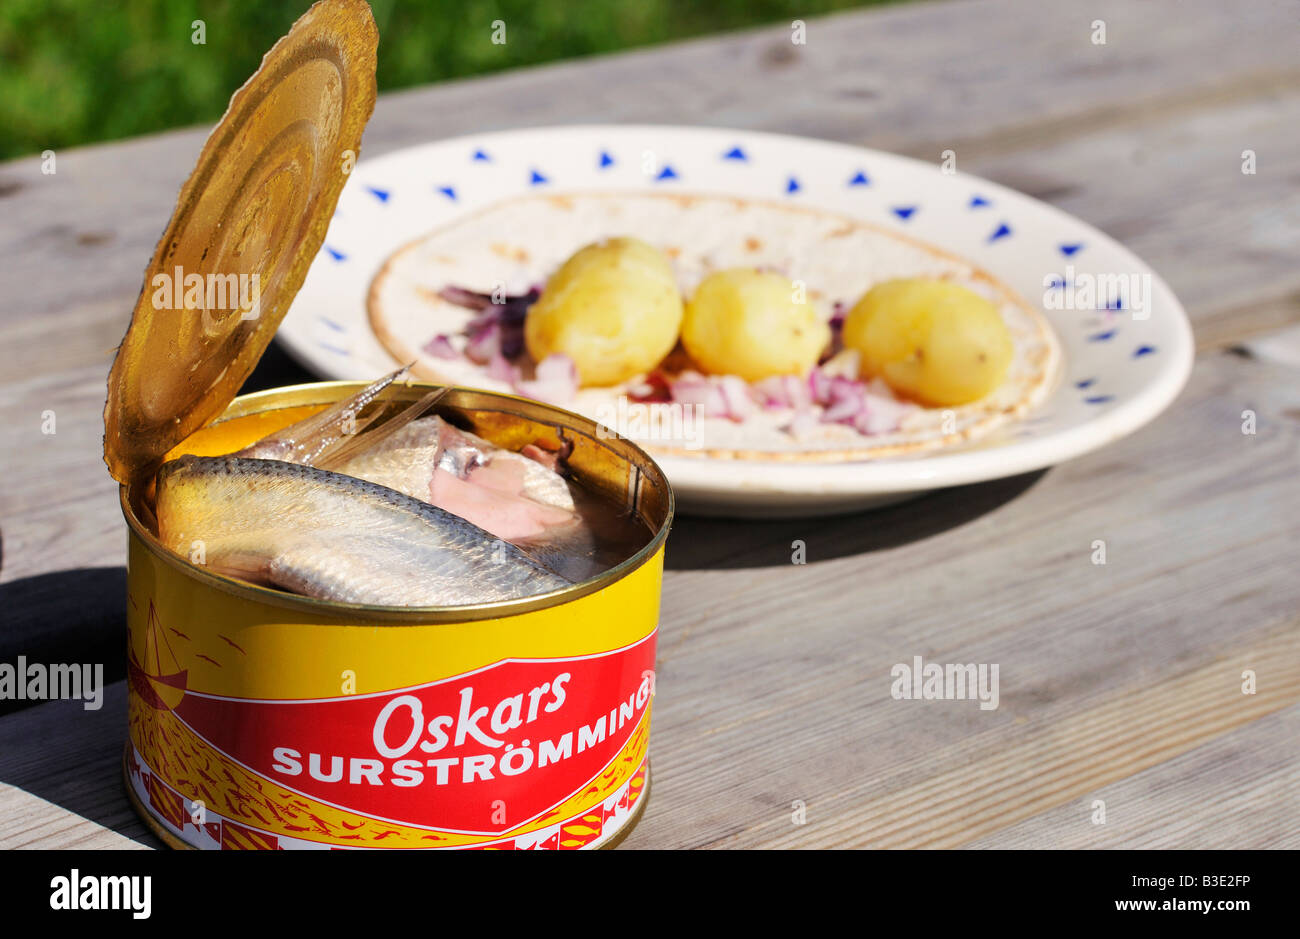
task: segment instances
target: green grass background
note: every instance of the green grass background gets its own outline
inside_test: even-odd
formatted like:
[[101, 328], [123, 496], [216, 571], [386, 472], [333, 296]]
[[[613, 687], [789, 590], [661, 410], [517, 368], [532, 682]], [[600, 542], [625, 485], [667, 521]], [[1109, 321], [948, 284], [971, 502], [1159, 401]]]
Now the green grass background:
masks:
[[[302, 0], [5, 0], [0, 3], [0, 159], [217, 120], [232, 92], [253, 72], [267, 49], [310, 4]], [[515, 0], [371, 0], [381, 36], [378, 73], [380, 91], [753, 26], [807, 18], [834, 10], [876, 4], [883, 0]], [[491, 44], [491, 22], [506, 22], [507, 43]], [[192, 21], [206, 22], [206, 45], [191, 43]]]

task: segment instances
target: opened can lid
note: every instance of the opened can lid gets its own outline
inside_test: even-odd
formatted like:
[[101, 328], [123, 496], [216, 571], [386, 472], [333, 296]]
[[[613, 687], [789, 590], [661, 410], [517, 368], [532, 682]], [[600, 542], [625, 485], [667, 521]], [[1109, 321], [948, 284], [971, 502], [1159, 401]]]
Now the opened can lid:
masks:
[[374, 107], [377, 30], [365, 0], [322, 0], [310, 8], [265, 56], [257, 72], [234, 94], [224, 116], [208, 138], [148, 268], [139, 299], [109, 376], [105, 420], [104, 458], [113, 477], [124, 484], [156, 466], [170, 449], [223, 412], [251, 373], [285, 315], [323, 241], [341, 191], [359, 151], [362, 131]]

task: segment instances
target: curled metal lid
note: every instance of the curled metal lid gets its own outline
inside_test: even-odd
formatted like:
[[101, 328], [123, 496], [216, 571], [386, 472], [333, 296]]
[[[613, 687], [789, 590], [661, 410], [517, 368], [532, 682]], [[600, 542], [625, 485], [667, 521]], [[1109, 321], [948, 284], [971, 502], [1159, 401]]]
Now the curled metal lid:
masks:
[[113, 477], [123, 484], [153, 469], [170, 449], [221, 413], [236, 395], [274, 335], [322, 243], [341, 190], [356, 159], [363, 129], [374, 107], [377, 30], [365, 0], [319, 0], [264, 57], [259, 69], [233, 96], [226, 113], [209, 136], [152, 259], [129, 326], [110, 372], [105, 416], [104, 458]]

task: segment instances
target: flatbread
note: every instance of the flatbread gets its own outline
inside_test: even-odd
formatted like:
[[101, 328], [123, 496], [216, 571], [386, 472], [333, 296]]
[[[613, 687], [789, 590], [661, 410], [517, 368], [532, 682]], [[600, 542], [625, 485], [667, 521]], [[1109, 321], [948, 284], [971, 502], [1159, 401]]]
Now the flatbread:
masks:
[[867, 436], [845, 425], [823, 424], [796, 437], [786, 430], [793, 412], [759, 410], [743, 422], [704, 417], [673, 440], [660, 433], [637, 434], [635, 421], [611, 422], [638, 381], [607, 388], [582, 388], [567, 408], [606, 423], [661, 455], [818, 462], [858, 460], [906, 454], [967, 443], [1030, 411], [1052, 391], [1061, 361], [1060, 344], [1046, 320], [1008, 287], [970, 263], [924, 243], [848, 217], [801, 207], [715, 195], [592, 192], [527, 196], [507, 200], [461, 218], [398, 249], [373, 279], [368, 296], [369, 321], [378, 339], [399, 363], [414, 362], [413, 373], [431, 381], [510, 392], [510, 385], [489, 376], [487, 368], [464, 358], [443, 359], [422, 350], [436, 334], [460, 334], [474, 313], [440, 298], [437, 292], [449, 284], [488, 294], [502, 286], [507, 294], [520, 294], [541, 283], [581, 246], [609, 237], [631, 235], [659, 248], [669, 257], [685, 297], [712, 271], [742, 266], [771, 268], [807, 284], [808, 297], [829, 315], [835, 301], [850, 306], [875, 283], [899, 277], [943, 278], [972, 288], [997, 304], [1012, 337], [1016, 351], [1005, 382], [985, 399], [953, 409], [917, 408], [905, 416], [896, 432]]

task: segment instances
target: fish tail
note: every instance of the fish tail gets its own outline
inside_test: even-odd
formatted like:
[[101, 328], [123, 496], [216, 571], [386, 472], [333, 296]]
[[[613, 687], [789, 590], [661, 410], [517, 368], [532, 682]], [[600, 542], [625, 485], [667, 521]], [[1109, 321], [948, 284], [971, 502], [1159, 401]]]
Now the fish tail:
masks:
[[332, 447], [318, 459], [314, 465], [322, 469], [338, 471], [356, 457], [377, 446], [400, 430], [432, 409], [451, 388], [445, 386], [429, 392], [420, 399], [397, 414], [383, 421], [365, 433], [358, 433]]
[[244, 458], [275, 459], [312, 466], [319, 465], [319, 461], [357, 435], [372, 423], [378, 415], [378, 409], [364, 416], [360, 413], [391, 385], [408, 371], [409, 366], [405, 366], [369, 384], [357, 393], [330, 406], [324, 410], [265, 437], [232, 455]]

